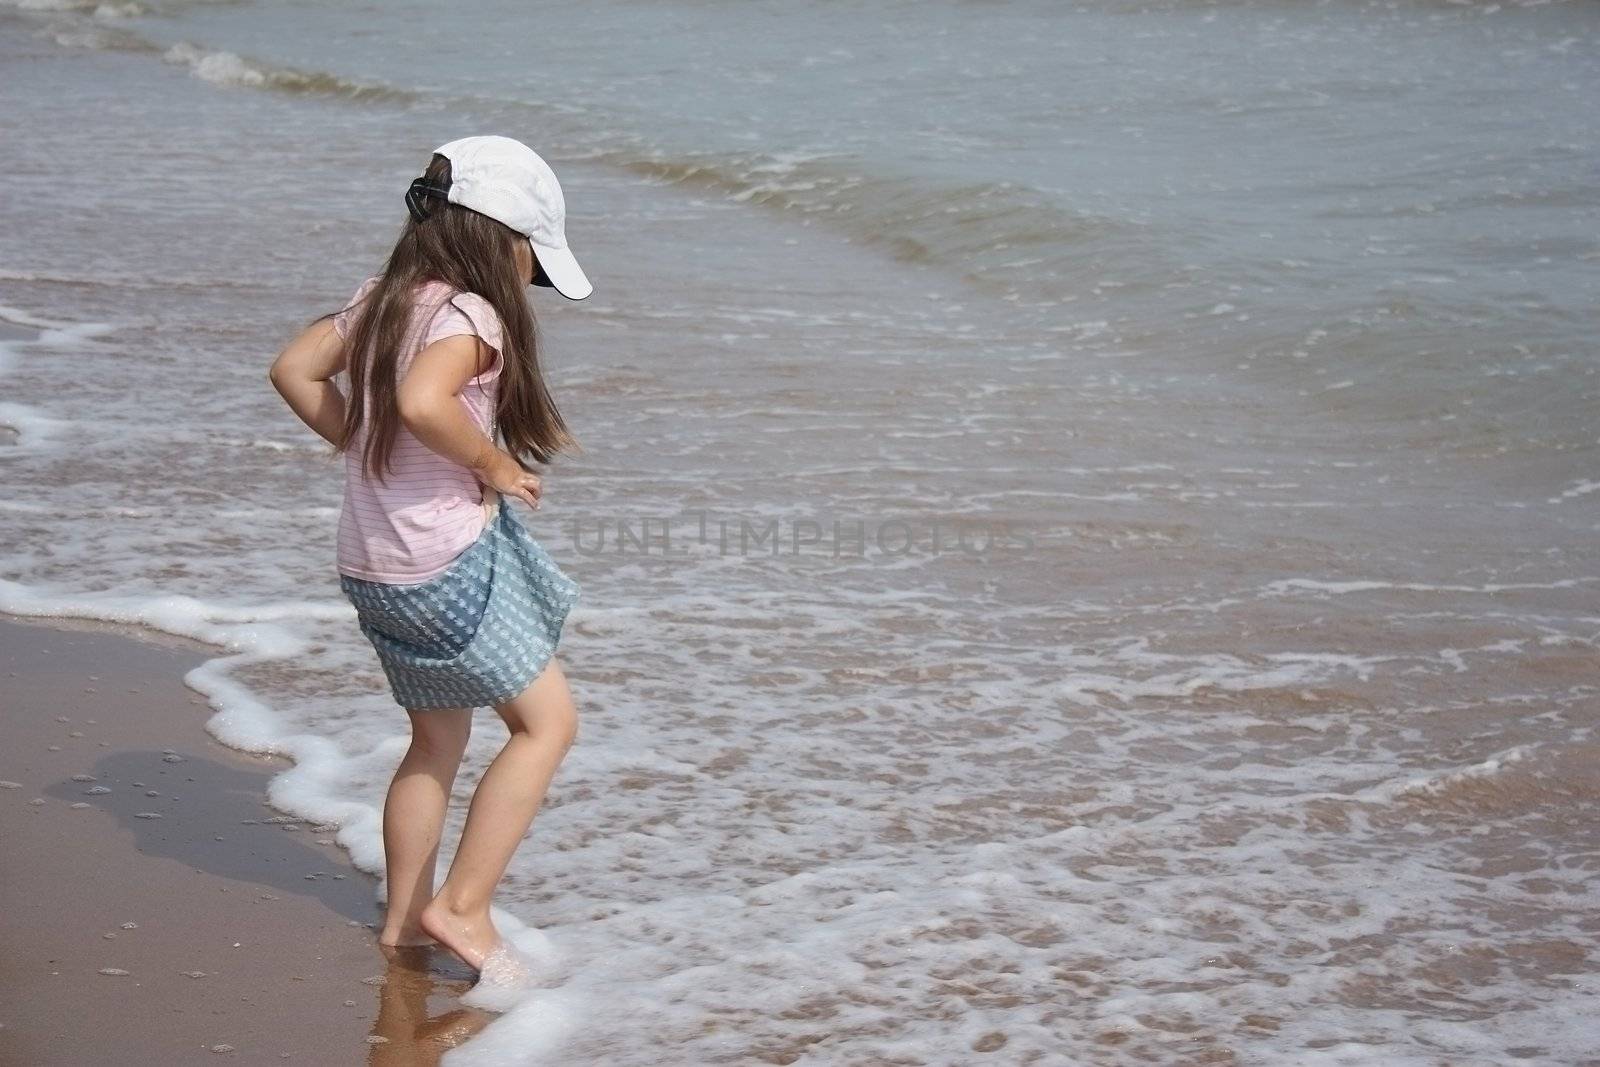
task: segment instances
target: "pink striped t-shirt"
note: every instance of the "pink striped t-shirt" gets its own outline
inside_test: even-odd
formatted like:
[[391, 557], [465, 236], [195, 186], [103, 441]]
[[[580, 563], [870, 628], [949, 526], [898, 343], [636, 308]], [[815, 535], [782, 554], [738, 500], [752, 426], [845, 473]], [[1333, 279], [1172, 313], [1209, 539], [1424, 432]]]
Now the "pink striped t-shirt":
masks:
[[[391, 584], [416, 584], [439, 574], [482, 533], [488, 518], [484, 490], [471, 469], [431, 450], [401, 424], [396, 435], [387, 483], [369, 480], [361, 466], [367, 427], [365, 423], [346, 453], [345, 489], [337, 540], [337, 570], [355, 578]], [[478, 294], [456, 290], [437, 279], [419, 285], [414, 292], [412, 310], [399, 355], [396, 378], [401, 381], [415, 356], [433, 342], [454, 335], [477, 335], [495, 351], [491, 369], [471, 379], [458, 396], [481, 430], [489, 435], [502, 367], [502, 324], [491, 304]], [[345, 308], [334, 317], [334, 328], [341, 337], [348, 338], [362, 309], [358, 304], [380, 279], [372, 277], [362, 282]], [[342, 371], [342, 391], [348, 400], [351, 390], [348, 371]]]

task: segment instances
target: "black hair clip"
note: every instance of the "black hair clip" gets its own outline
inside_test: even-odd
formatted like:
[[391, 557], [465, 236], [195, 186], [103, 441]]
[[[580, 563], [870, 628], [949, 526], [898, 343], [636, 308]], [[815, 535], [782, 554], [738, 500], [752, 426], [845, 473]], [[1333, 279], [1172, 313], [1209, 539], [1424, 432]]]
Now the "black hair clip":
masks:
[[406, 205], [413, 219], [420, 222], [426, 219], [431, 212], [424, 202], [426, 197], [432, 196], [448, 200], [449, 185], [431, 182], [424, 177], [418, 177], [411, 184], [405, 196]]

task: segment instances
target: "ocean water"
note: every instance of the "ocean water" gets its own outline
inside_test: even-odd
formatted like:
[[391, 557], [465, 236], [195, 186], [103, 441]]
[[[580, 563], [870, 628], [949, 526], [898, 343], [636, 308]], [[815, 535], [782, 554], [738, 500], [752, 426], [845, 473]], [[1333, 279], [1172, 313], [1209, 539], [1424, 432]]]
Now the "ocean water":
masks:
[[[382, 872], [379, 808], [406, 732], [332, 568], [342, 469], [265, 382], [266, 366], [297, 329], [340, 304], [400, 232], [403, 190], [436, 144], [469, 131], [521, 136], [553, 162], [569, 196], [569, 239], [597, 288], [581, 305], [535, 292], [553, 392], [586, 449], [545, 472], [545, 506], [523, 519], [584, 590], [561, 646], [584, 724], [497, 902], [544, 976], [445, 1063], [1491, 1065], [1596, 1063], [1600, 977], [1600, 352], [1600, 10], [1590, 3], [799, 2], [383, 3], [13, 1], [0, 8], [6, 195], [0, 198], [0, 320], [41, 332], [0, 352], [0, 610], [127, 621], [217, 642], [220, 653], [188, 679], [217, 709], [209, 727], [227, 743], [295, 758], [270, 795], [285, 810], [330, 823], [360, 865]], [[499, 734], [484, 710], [441, 859]]]

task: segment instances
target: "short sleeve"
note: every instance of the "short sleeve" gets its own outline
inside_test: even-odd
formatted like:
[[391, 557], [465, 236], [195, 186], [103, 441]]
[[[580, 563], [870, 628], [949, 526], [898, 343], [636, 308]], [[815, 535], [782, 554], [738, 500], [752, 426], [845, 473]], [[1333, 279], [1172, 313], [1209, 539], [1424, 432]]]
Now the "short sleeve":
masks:
[[497, 378], [503, 369], [502, 347], [504, 334], [501, 319], [486, 299], [475, 293], [461, 292], [454, 295], [433, 319], [422, 341], [423, 349], [442, 338], [458, 335], [475, 335], [482, 339], [495, 353], [490, 369], [470, 380], [481, 384]]
[[341, 338], [348, 338], [362, 309], [362, 302], [380, 280], [376, 275], [362, 282], [343, 309], [335, 314], [333, 321], [334, 329]]

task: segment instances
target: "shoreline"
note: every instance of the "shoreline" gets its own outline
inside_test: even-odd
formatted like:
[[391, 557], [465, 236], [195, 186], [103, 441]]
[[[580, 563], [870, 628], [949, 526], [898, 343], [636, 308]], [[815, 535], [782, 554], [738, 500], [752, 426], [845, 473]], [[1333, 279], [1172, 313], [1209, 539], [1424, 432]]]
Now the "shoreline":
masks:
[[281, 813], [266, 802], [266, 783], [293, 764], [287, 757], [246, 753], [225, 746], [204, 729], [210, 705], [181, 678], [215, 652], [199, 642], [107, 622], [0, 615], [0, 837], [5, 843], [5, 874], [0, 879], [0, 936], [7, 945], [1, 977], [0, 1060], [46, 1067], [113, 1059], [172, 1064], [221, 1054], [245, 1062], [352, 1062], [429, 1064], [486, 1026], [495, 1016], [458, 1004], [474, 976], [441, 949], [381, 947], [376, 943], [377, 879], [353, 866], [329, 828]]

